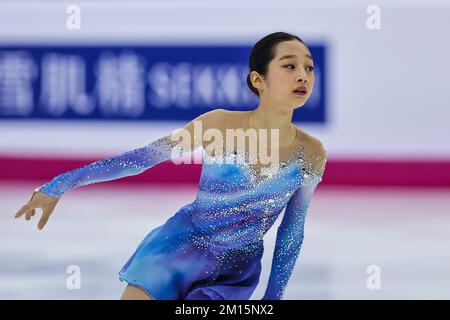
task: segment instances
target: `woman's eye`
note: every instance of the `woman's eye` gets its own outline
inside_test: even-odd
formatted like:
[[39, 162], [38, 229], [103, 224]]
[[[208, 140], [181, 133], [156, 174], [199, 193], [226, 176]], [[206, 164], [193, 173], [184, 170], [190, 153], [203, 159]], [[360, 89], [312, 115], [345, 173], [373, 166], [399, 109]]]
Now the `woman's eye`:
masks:
[[[312, 66], [308, 66], [307, 68], [311, 73], [314, 69], [314, 67]], [[292, 64], [287, 64], [289, 65], [285, 65], [284, 67], [288, 67], [290, 66], [294, 67], [294, 65]], [[287, 68], [289, 69], [291, 68]]]
[[284, 67], [290, 66], [294, 66], [291, 64], [287, 64], [289, 65], [285, 65]]

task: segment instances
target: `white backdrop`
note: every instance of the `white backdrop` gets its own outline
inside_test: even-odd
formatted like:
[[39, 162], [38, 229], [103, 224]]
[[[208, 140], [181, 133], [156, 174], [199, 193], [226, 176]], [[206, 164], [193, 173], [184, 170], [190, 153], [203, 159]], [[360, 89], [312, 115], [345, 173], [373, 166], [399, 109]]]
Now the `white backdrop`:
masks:
[[[376, 1], [381, 10], [381, 30], [369, 30], [365, 24], [369, 15], [365, 10], [373, 3], [365, 1], [323, 1], [228, 1], [224, 2], [172, 1], [79, 1], [74, 2], [54, 1], [1, 1], [0, 6], [0, 44], [63, 43], [130, 43], [149, 44], [158, 43], [245, 44], [250, 46], [266, 34], [276, 31], [285, 31], [297, 34], [308, 43], [324, 43], [328, 48], [328, 112], [326, 125], [301, 125], [309, 132], [322, 140], [331, 157], [438, 157], [449, 158], [450, 116], [450, 95], [448, 76], [450, 69], [450, 44], [447, 39], [446, 30], [450, 30], [450, 5], [448, 1]], [[121, 123], [87, 124], [73, 122], [69, 125], [51, 122], [25, 123], [18, 121], [1, 121], [0, 126], [0, 149], [2, 153], [27, 153], [37, 151], [47, 154], [54, 152], [102, 154], [129, 149], [131, 140], [136, 147], [184, 123], [177, 123], [126, 125]], [[70, 3], [81, 7], [81, 30], [66, 29], [66, 8]], [[96, 134], [95, 139], [85, 139], [86, 135]]]

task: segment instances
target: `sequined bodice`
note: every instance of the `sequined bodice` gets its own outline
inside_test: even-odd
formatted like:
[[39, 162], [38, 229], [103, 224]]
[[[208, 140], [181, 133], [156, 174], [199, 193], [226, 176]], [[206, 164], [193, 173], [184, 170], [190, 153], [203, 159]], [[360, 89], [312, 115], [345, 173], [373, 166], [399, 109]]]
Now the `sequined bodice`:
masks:
[[220, 245], [232, 247], [243, 245], [261, 240], [263, 236], [273, 224], [292, 195], [308, 174], [301, 175], [301, 162], [297, 159], [286, 164], [280, 164], [278, 170], [271, 175], [260, 176], [246, 163], [238, 161], [237, 157], [233, 154], [229, 156], [221, 163], [214, 163], [209, 154], [205, 152], [197, 196], [193, 204], [195, 208], [192, 212], [193, 221], [205, 231], [211, 235], [211, 240]]

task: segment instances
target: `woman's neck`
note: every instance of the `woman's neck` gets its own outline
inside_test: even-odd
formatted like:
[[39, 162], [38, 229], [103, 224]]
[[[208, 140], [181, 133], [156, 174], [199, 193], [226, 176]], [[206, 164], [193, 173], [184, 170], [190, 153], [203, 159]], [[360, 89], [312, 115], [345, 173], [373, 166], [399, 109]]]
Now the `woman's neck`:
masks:
[[[267, 129], [268, 133], [272, 129], [278, 129], [279, 137], [280, 142], [285, 142], [288, 144], [292, 142], [295, 136], [297, 128], [291, 123], [292, 119], [293, 111], [282, 112], [274, 108], [266, 107], [260, 104], [257, 109], [253, 110], [249, 112], [249, 117], [248, 122], [250, 127], [256, 129]], [[281, 144], [285, 146], [285, 143]]]

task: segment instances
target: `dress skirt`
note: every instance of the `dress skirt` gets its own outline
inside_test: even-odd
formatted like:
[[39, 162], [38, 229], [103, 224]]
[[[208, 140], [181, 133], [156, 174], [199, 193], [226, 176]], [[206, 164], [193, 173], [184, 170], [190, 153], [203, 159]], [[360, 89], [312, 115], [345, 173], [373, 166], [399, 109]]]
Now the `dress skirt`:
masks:
[[144, 239], [130, 258], [119, 272], [119, 279], [140, 288], [158, 300], [248, 300], [258, 284], [261, 272], [261, 260], [263, 252], [262, 241], [255, 246], [244, 248], [234, 248], [224, 250], [218, 246], [211, 245], [206, 234], [192, 221], [190, 212], [186, 205], [162, 225], [152, 230]]

